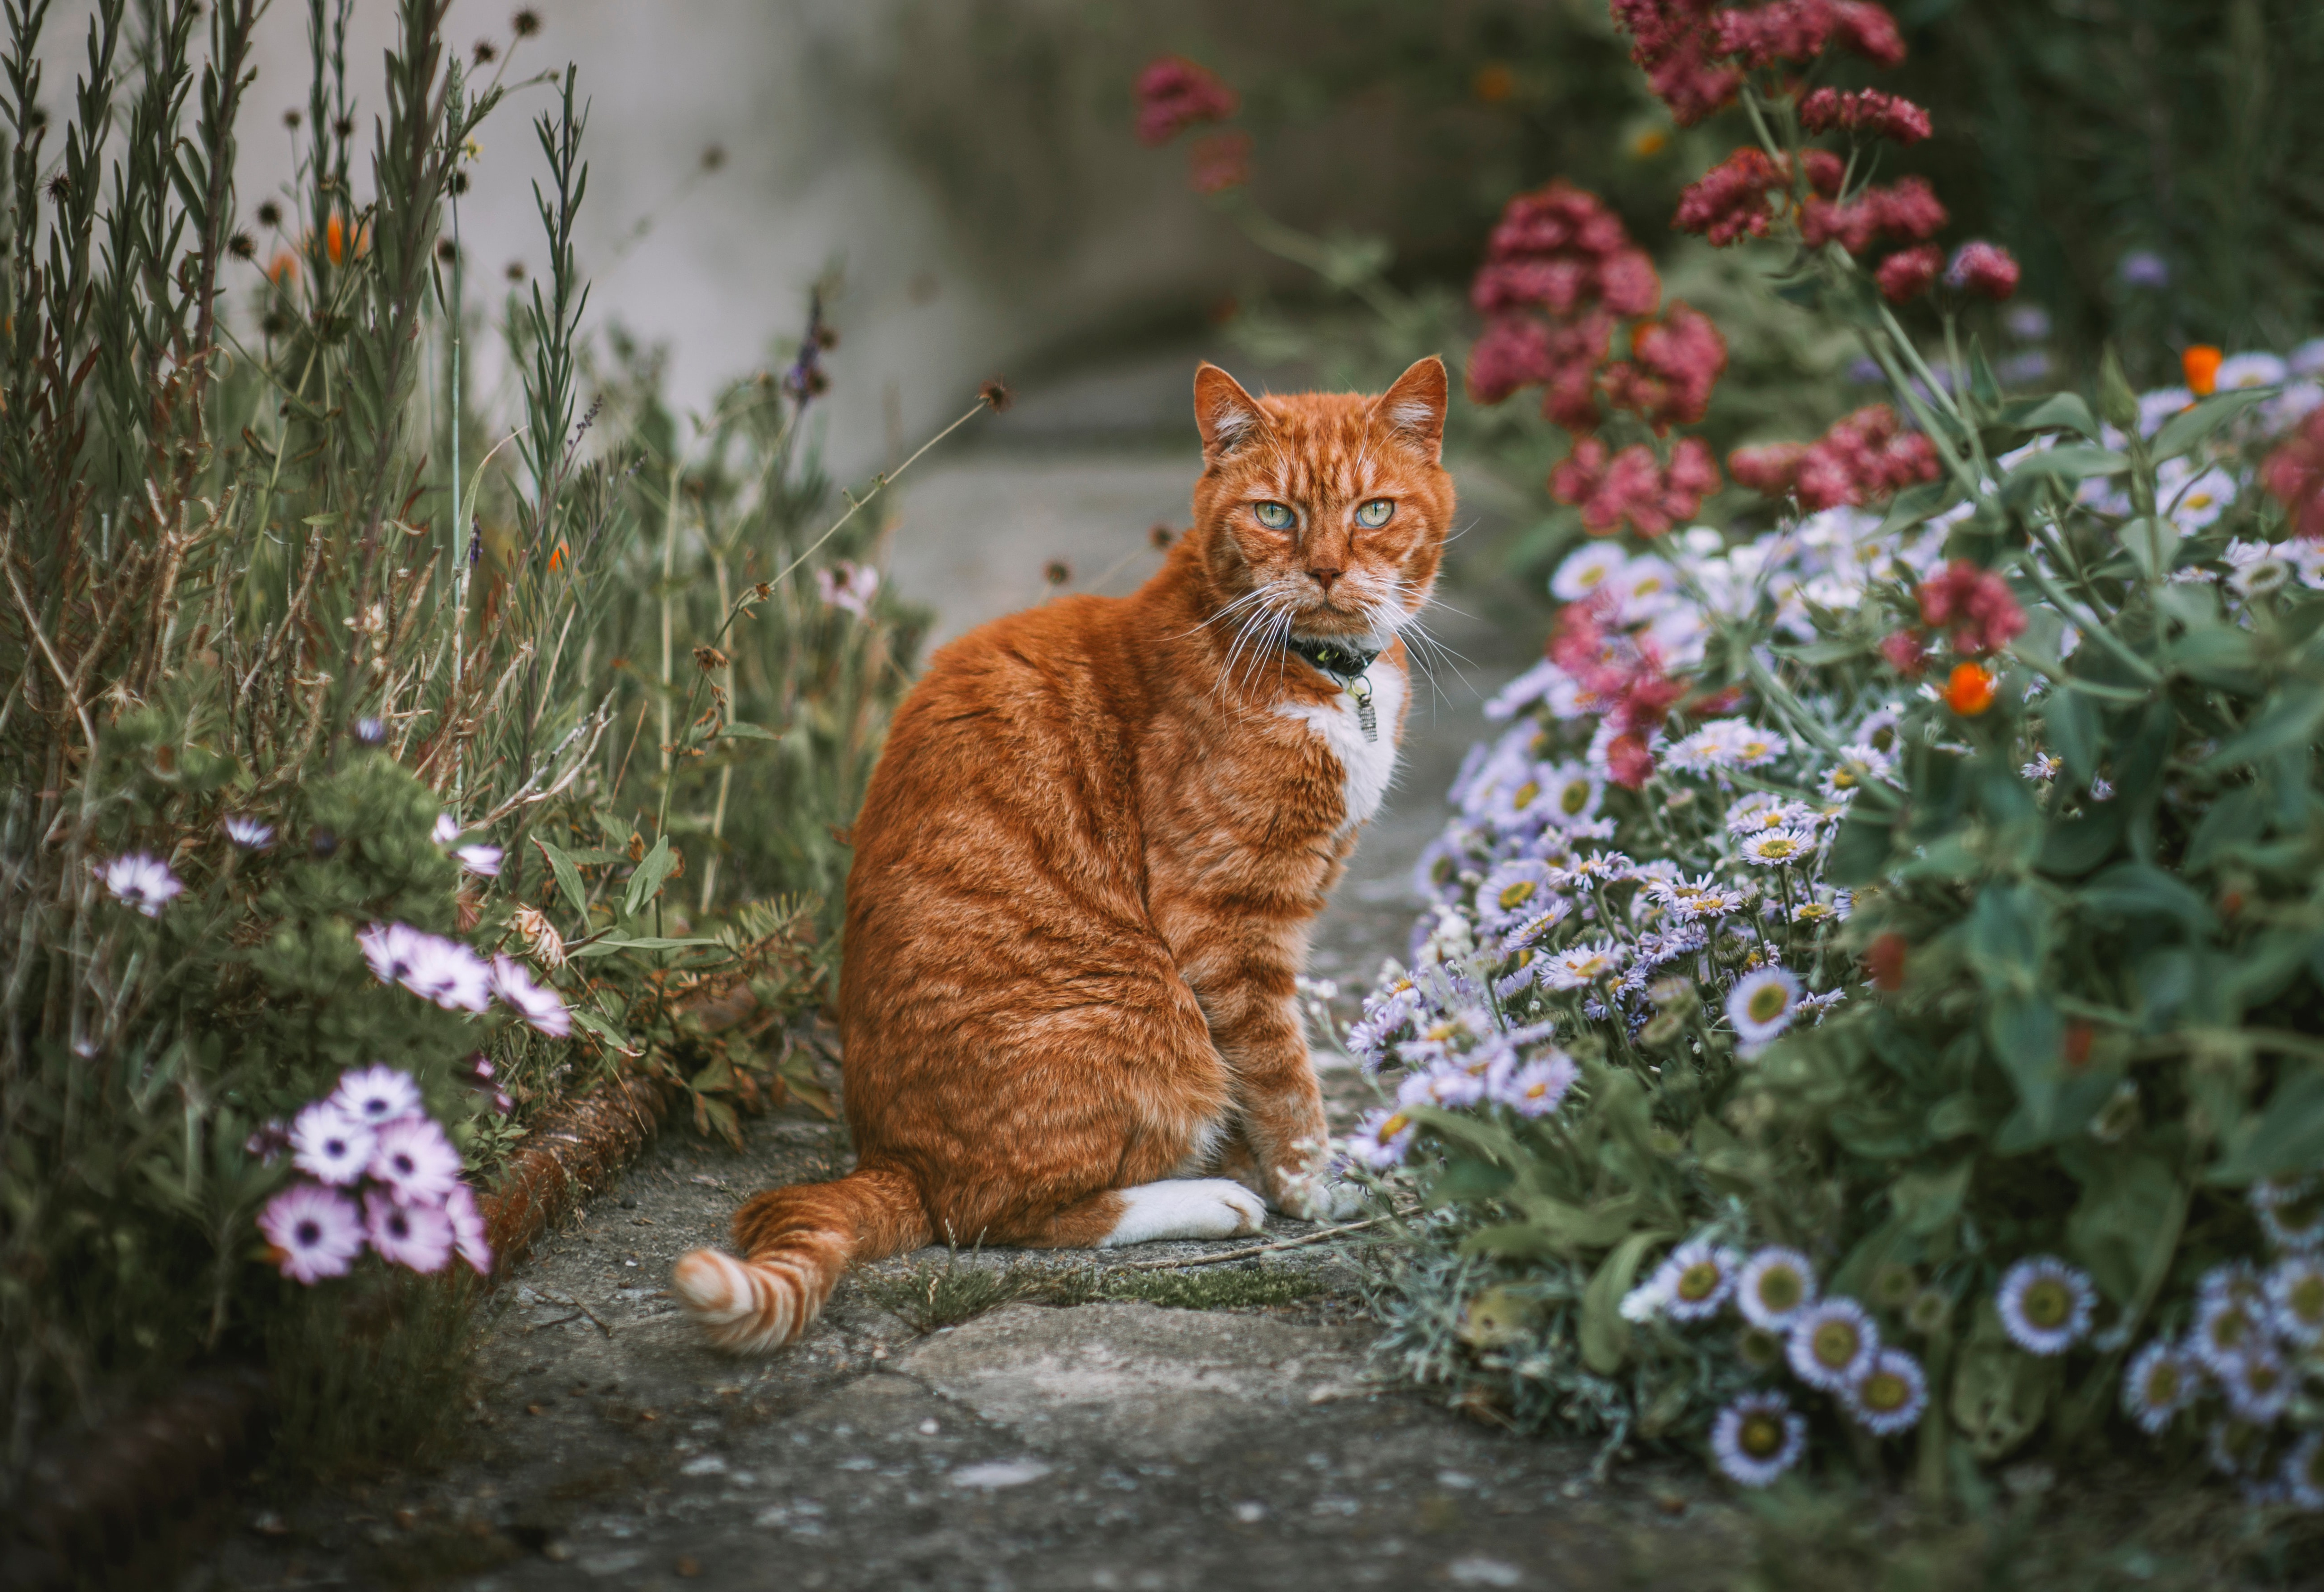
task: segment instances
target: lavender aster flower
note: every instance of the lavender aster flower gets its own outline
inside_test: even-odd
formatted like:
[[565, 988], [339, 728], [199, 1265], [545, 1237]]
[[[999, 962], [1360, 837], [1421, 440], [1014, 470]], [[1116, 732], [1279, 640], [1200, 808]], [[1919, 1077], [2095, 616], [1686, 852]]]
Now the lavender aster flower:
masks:
[[113, 859], [94, 868], [106, 889], [117, 899], [150, 917], [157, 917], [167, 904], [185, 888], [160, 857], [145, 851], [134, 851]]
[[365, 716], [358, 719], [355, 727], [355, 737], [360, 743], [367, 747], [376, 748], [383, 745], [386, 736], [386, 727], [383, 720], [376, 716]]
[[1926, 1409], [1928, 1394], [1925, 1376], [1917, 1360], [1901, 1349], [1885, 1348], [1875, 1357], [1871, 1367], [1849, 1387], [1846, 1403], [1849, 1413], [1858, 1422], [1879, 1436], [1894, 1435], [1910, 1430], [1918, 1423]]
[[1578, 1066], [1564, 1051], [1557, 1050], [1517, 1068], [1499, 1087], [1496, 1098], [1523, 1117], [1530, 1118], [1545, 1116], [1557, 1109], [1580, 1075]]
[[391, 1123], [377, 1133], [368, 1173], [385, 1185], [398, 1204], [410, 1206], [441, 1206], [459, 1182], [462, 1158], [436, 1122], [427, 1117], [413, 1117]]
[[2022, 1258], [2005, 1274], [1996, 1301], [2006, 1332], [2017, 1345], [2031, 1353], [2044, 1357], [2061, 1354], [2089, 1331], [2096, 1294], [2088, 1275], [2052, 1256]]
[[309, 1104], [295, 1118], [289, 1136], [295, 1166], [325, 1182], [343, 1186], [357, 1182], [370, 1164], [374, 1146], [374, 1133], [362, 1118], [346, 1111], [335, 1097]]
[[1674, 1320], [1683, 1321], [1702, 1321], [1715, 1315], [1729, 1300], [1742, 1257], [1738, 1251], [1699, 1239], [1680, 1246], [1665, 1259], [1658, 1272], [1656, 1284], [1665, 1301], [1664, 1310]]
[[2199, 1373], [2181, 1348], [2160, 1338], [2145, 1346], [2133, 1359], [2126, 1371], [2123, 1386], [2123, 1402], [2126, 1412], [2149, 1434], [2160, 1433], [2176, 1414], [2191, 1404], [2200, 1389]]
[[365, 1235], [383, 1259], [427, 1275], [440, 1270], [450, 1257], [454, 1237], [450, 1218], [441, 1207], [401, 1205], [386, 1192], [371, 1192], [364, 1196]]
[[1418, 1126], [1406, 1112], [1377, 1109], [1367, 1114], [1346, 1141], [1347, 1153], [1352, 1161], [1375, 1170], [1384, 1170], [1400, 1164], [1407, 1153]]
[[2324, 1513], [2324, 1431], [2311, 1431], [2295, 1442], [2286, 1456], [2278, 1477], [2285, 1502], [2307, 1513]]
[[1780, 966], [1769, 966], [1738, 978], [1730, 991], [1726, 1005], [1727, 1016], [1745, 1046], [1759, 1046], [1770, 1041], [1790, 1026], [1803, 989], [1796, 976]]
[[1868, 1313], [1852, 1299], [1836, 1295], [1803, 1310], [1792, 1324], [1786, 1352], [1794, 1374], [1811, 1385], [1840, 1394], [1873, 1369], [1880, 1347], [1878, 1330]]
[[1744, 1394], [1721, 1410], [1714, 1423], [1711, 1440], [1716, 1463], [1724, 1473], [1741, 1485], [1756, 1488], [1766, 1486], [1796, 1464], [1805, 1449], [1805, 1422], [1792, 1410], [1787, 1397], [1778, 1392]]
[[2222, 1378], [2230, 1374], [2245, 1357], [2266, 1346], [2268, 1336], [2265, 1302], [2252, 1302], [2221, 1293], [2199, 1301], [2196, 1320], [2187, 1340], [2190, 1354], [2208, 1370]]
[[2285, 1413], [2298, 1390], [2299, 1377], [2275, 1346], [2261, 1342], [2241, 1355], [2217, 1377], [2230, 1410], [2238, 1419], [2259, 1426], [2272, 1425]]
[[2324, 1258], [2314, 1255], [2294, 1255], [2280, 1262], [2267, 1279], [2267, 1297], [2272, 1308], [2272, 1324], [2276, 1333], [2291, 1343], [2311, 1349], [2324, 1343]]
[[1774, 1331], [1785, 1331], [1817, 1296], [1817, 1283], [1808, 1257], [1793, 1249], [1770, 1246], [1755, 1253], [1745, 1265], [1738, 1280], [1735, 1298], [1738, 1310], [1751, 1324]]
[[345, 1275], [363, 1247], [365, 1237], [360, 1213], [347, 1196], [309, 1182], [298, 1181], [279, 1192], [258, 1217], [259, 1229], [280, 1256], [281, 1274], [309, 1286], [325, 1278]]

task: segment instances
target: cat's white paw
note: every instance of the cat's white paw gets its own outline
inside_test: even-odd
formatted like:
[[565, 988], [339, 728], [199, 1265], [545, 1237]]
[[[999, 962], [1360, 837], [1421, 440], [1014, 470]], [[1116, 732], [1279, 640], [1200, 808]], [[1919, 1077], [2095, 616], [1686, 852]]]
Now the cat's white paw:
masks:
[[1345, 1220], [1360, 1212], [1363, 1206], [1363, 1192], [1355, 1184], [1331, 1177], [1326, 1172], [1285, 1173], [1280, 1179], [1281, 1195], [1275, 1202], [1280, 1211], [1297, 1219], [1317, 1222]]
[[1159, 1240], [1221, 1238], [1256, 1234], [1262, 1229], [1266, 1206], [1259, 1195], [1230, 1180], [1211, 1178], [1165, 1181], [1120, 1190], [1126, 1206], [1114, 1229], [1098, 1246], [1111, 1247]]

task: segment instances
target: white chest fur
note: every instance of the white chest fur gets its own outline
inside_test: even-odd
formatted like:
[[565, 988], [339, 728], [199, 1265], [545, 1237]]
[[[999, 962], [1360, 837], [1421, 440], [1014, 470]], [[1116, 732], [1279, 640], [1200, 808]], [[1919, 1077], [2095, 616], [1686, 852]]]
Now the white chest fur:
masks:
[[1375, 661], [1367, 676], [1370, 685], [1378, 739], [1365, 739], [1356, 700], [1343, 690], [1324, 703], [1289, 702], [1277, 705], [1276, 713], [1303, 722], [1325, 743], [1342, 765], [1346, 814], [1344, 828], [1367, 821], [1377, 812], [1392, 780], [1397, 751], [1397, 740], [1409, 683], [1404, 670], [1384, 659]]

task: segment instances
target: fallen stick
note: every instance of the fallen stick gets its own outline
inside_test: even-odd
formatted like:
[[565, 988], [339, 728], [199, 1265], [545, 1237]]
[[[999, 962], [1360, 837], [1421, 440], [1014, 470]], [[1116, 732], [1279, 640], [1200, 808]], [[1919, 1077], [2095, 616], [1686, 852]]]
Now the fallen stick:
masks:
[[1121, 1270], [1147, 1270], [1176, 1269], [1216, 1264], [1301, 1247], [1371, 1228], [1413, 1213], [1408, 1209], [1357, 1222], [1325, 1229], [1302, 1236], [1227, 1251], [1202, 1255], [1181, 1259], [1174, 1258], [1128, 1263]]

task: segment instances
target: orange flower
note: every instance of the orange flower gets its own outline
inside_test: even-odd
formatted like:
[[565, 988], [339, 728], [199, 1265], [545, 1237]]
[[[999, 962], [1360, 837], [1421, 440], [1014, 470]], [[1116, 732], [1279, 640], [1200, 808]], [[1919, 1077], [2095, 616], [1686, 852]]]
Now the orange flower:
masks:
[[1975, 716], [1987, 710], [1994, 699], [1994, 676], [1977, 663], [1962, 662], [1951, 671], [1943, 698], [1955, 713], [1964, 716]]
[[267, 274], [271, 282], [279, 287], [287, 285], [295, 279], [297, 272], [297, 260], [291, 253], [286, 250], [279, 253], [267, 269]]
[[1471, 87], [1474, 97], [1481, 103], [1498, 104], [1510, 97], [1516, 87], [1515, 73], [1506, 65], [1492, 63], [1479, 68], [1473, 76]]
[[2216, 387], [2217, 374], [2223, 359], [2222, 351], [2214, 345], [2193, 345], [2182, 352], [2182, 367], [2188, 387], [2198, 397], [2212, 395]]
[[1889, 931], [1877, 936], [1868, 949], [1862, 959], [1868, 973], [1877, 989], [1893, 993], [1903, 988], [1908, 944], [1902, 934]]
[[548, 562], [548, 568], [550, 573], [558, 573], [570, 557], [569, 547], [567, 542], [561, 538], [551, 551]]
[[343, 263], [346, 238], [343, 219], [336, 214], [327, 218], [325, 243], [327, 257], [334, 266]]

